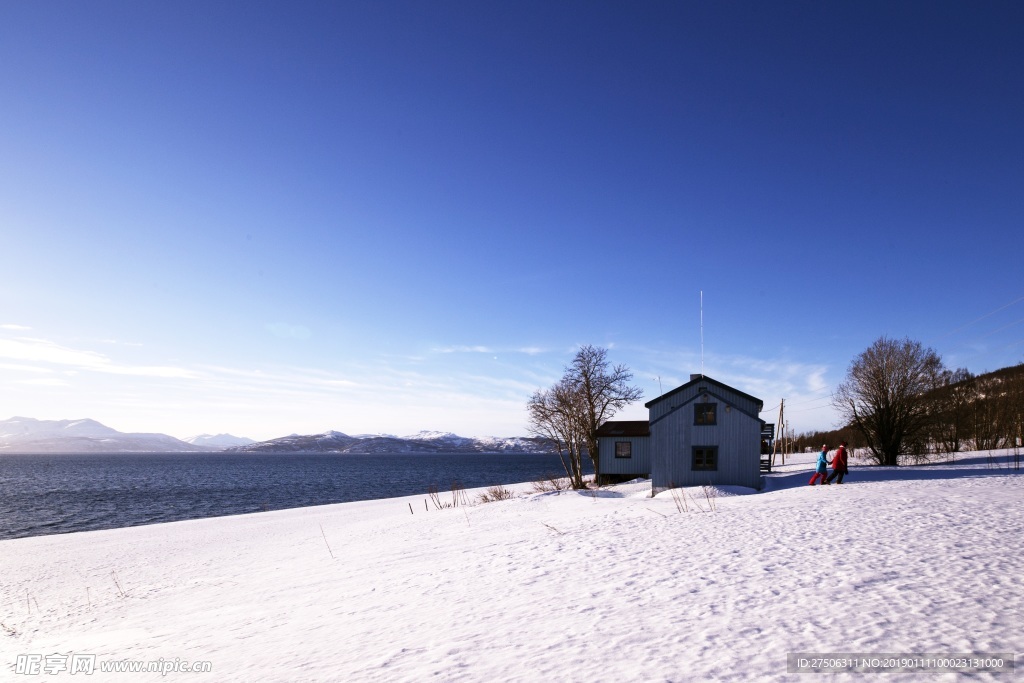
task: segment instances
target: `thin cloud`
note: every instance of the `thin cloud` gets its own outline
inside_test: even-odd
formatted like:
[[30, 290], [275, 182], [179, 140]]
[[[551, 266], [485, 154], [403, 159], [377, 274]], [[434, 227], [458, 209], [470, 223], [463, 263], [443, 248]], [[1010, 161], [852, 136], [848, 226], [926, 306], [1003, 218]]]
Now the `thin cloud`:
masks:
[[540, 347], [531, 346], [511, 348], [498, 348], [482, 345], [453, 345], [442, 347], [436, 347], [431, 350], [435, 353], [448, 354], [459, 353], [500, 354], [514, 354], [537, 355], [546, 353], [546, 350]]
[[64, 387], [71, 386], [70, 383], [58, 378], [33, 378], [35, 379], [16, 380], [14, 384], [37, 386], [55, 386]]
[[101, 354], [90, 351], [84, 351], [68, 348], [43, 339], [25, 338], [0, 340], [0, 358], [6, 358], [14, 360], [46, 363], [91, 369], [101, 366], [110, 364], [110, 360]]
[[324, 388], [335, 388], [339, 387], [358, 388], [365, 386], [365, 383], [354, 380], [347, 376], [342, 376], [323, 371], [306, 368], [288, 368], [267, 370], [258, 368], [237, 368], [205, 365], [200, 368], [212, 376], [227, 381], [235, 381], [260, 385], [277, 384], [284, 386], [302, 386]]
[[7, 363], [0, 363], [0, 369], [22, 372], [41, 374], [53, 374], [56, 370], [30, 365]]
[[495, 350], [485, 346], [481, 346], [455, 345], [456, 346], [439, 347], [432, 350], [436, 353], [448, 354], [453, 353], [474, 353], [491, 354], [496, 352]]
[[115, 339], [102, 339], [98, 341], [103, 344], [120, 346], [135, 347], [143, 347], [144, 345], [138, 342], [131, 342], [123, 341]]
[[91, 369], [109, 374], [133, 376], [161, 378], [194, 379], [200, 378], [199, 374], [193, 370], [172, 366], [131, 366], [112, 364]]
[[198, 374], [188, 369], [170, 366], [138, 366], [117, 364], [108, 357], [96, 352], [65, 347], [47, 340], [31, 338], [19, 338], [15, 339], [0, 339], [0, 358], [33, 363], [41, 363], [62, 366], [82, 371], [88, 371], [119, 375], [143, 376], [165, 378], [198, 378]]
[[[762, 416], [770, 421], [773, 416], [767, 414], [777, 409], [780, 398], [786, 398], [787, 416], [791, 413], [789, 406], [800, 404], [798, 409], [792, 411], [798, 418], [800, 426], [792, 425], [799, 430], [812, 426], [829, 427], [835, 420], [830, 402], [830, 383], [827, 379], [832, 369], [824, 364], [804, 363], [787, 358], [761, 358], [745, 355], [706, 354], [704, 358], [704, 374], [760, 398], [765, 402], [766, 414]], [[689, 372], [683, 373], [679, 369], [700, 372], [700, 353], [685, 349], [634, 348], [627, 349], [634, 354], [634, 361], [630, 363], [637, 381], [657, 391], [659, 375], [663, 392], [689, 381]]]

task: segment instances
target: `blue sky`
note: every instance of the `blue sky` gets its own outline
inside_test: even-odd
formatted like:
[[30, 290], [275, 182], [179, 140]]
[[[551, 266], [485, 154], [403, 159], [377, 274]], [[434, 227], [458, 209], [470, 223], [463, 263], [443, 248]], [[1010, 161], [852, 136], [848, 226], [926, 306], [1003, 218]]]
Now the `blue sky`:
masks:
[[[939, 351], [948, 365], [981, 372], [1024, 361], [1024, 85], [1024, 5], [1011, 2], [854, 2], [275, 2], [10, 2], [0, 5], [0, 227], [4, 256], [0, 282], [0, 417], [93, 418], [122, 431], [157, 431], [179, 436], [223, 431], [259, 439], [324, 431], [408, 433], [434, 428], [469, 435], [524, 435], [526, 398], [555, 381], [580, 343], [609, 347], [611, 361], [629, 365], [647, 401], [700, 371], [703, 291], [704, 372], [764, 400], [768, 421], [783, 396], [794, 431], [834, 427], [829, 397], [855, 356], [882, 335], [913, 338]], [[644, 418], [642, 402], [621, 416]]]

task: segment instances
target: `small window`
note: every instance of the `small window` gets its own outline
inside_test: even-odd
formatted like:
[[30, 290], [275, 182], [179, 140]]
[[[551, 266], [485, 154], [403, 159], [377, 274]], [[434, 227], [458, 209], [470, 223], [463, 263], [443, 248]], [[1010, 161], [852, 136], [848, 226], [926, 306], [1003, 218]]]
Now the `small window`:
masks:
[[717, 471], [717, 458], [718, 446], [696, 446], [692, 448], [693, 458], [692, 470], [713, 471]]
[[631, 458], [632, 452], [632, 442], [622, 442], [620, 441], [615, 443], [615, 458]]
[[716, 413], [717, 403], [695, 403], [695, 414], [694, 425], [716, 425]]

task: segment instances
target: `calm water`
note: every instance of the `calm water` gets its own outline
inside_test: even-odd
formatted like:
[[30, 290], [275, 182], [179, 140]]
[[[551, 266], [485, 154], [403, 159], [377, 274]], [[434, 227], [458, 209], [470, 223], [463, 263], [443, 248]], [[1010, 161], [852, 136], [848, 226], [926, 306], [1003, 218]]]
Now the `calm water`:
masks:
[[0, 539], [110, 528], [425, 493], [432, 484], [446, 493], [454, 480], [467, 488], [531, 481], [563, 471], [557, 455], [509, 454], [330, 455], [324, 454], [165, 454], [0, 455]]

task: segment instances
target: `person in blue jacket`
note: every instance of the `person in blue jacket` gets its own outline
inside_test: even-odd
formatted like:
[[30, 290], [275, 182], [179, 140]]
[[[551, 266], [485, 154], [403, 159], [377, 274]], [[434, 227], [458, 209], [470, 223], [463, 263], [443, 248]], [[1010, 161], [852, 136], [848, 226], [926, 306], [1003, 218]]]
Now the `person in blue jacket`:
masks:
[[814, 474], [809, 481], [809, 485], [814, 486], [820, 478], [821, 485], [828, 485], [829, 483], [826, 479], [828, 472], [828, 467], [831, 463], [828, 457], [828, 446], [826, 444], [822, 446], [822, 450], [818, 457], [816, 465], [816, 469]]

